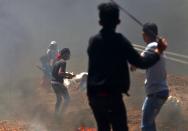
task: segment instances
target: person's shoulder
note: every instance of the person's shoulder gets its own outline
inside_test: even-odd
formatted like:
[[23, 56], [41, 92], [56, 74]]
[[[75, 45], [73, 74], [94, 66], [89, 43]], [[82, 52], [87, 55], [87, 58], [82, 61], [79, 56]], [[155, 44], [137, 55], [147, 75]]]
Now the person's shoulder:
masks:
[[94, 42], [102, 39], [102, 37], [100, 33], [98, 33], [90, 37], [89, 41], [92, 42]]
[[90, 37], [89, 41], [88, 52], [96, 45], [99, 45], [97, 44], [101, 43], [102, 39], [103, 39], [101, 34], [99, 33], [96, 34]]
[[147, 47], [148, 48], [155, 48], [159, 45], [158, 44], [157, 42], [152, 42], [148, 44]]
[[150, 43], [146, 46], [145, 51], [153, 51], [157, 48], [158, 44], [157, 42], [152, 42]]
[[62, 59], [60, 59], [59, 62], [60, 63], [66, 64], [66, 61]]
[[116, 37], [119, 43], [121, 43], [121, 45], [122, 45], [127, 48], [127, 47], [131, 46], [131, 42], [127, 39], [127, 37], [123, 35], [123, 34], [118, 32], [117, 34], [116, 32]]
[[116, 35], [121, 41], [130, 43], [130, 42], [127, 38], [126, 36], [125, 36], [121, 33], [117, 32]]
[[67, 64], [65, 63], [67, 62], [62, 59], [59, 60], [54, 63], [57, 65], [62, 65]]

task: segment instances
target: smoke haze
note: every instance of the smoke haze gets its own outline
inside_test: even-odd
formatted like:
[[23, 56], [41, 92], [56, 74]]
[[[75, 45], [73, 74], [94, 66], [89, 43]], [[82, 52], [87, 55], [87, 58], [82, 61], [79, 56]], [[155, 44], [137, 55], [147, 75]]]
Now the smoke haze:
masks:
[[[0, 105], [1, 103], [0, 112], [0, 116], [6, 115], [13, 110], [11, 104], [16, 106], [17, 102], [23, 104], [18, 101], [25, 99], [32, 103], [35, 96], [35, 91], [31, 90], [37, 85], [38, 79], [41, 75], [41, 72], [34, 66], [39, 63], [40, 56], [44, 54], [50, 42], [54, 40], [57, 41], [59, 49], [66, 47], [70, 48], [71, 52], [71, 58], [67, 66], [68, 71], [79, 73], [80, 72], [87, 71], [87, 56], [86, 51], [89, 37], [97, 33], [100, 28], [98, 25], [97, 9], [97, 5], [102, 2], [109, 1], [107, 0], [0, 0]], [[169, 42], [169, 46], [168, 50], [188, 55], [187, 51], [188, 47], [187, 40], [188, 42], [188, 16], [187, 14], [188, 4], [187, 0], [132, 0], [118, 0], [116, 1], [128, 10], [144, 23], [147, 22], [154, 22], [158, 25], [160, 34], [167, 37]], [[141, 28], [131, 19], [122, 13], [121, 14], [122, 23], [117, 29], [130, 39], [134, 43], [143, 43], [141, 35]], [[176, 64], [170, 61], [168, 63], [168, 69], [170, 73], [187, 75], [188, 71], [186, 65]]]
[[[97, 9], [97, 4], [105, 1], [101, 0], [75, 0], [32, 0], [6, 0], [8, 1], [1, 0], [0, 11], [0, 28], [1, 26], [0, 35], [1, 40], [0, 49], [0, 60], [1, 58], [0, 71], [2, 75], [7, 74], [11, 67], [11, 75], [16, 70], [19, 72], [24, 70], [24, 72], [28, 70], [30, 73], [38, 59], [45, 51], [51, 40], [57, 40], [59, 48], [68, 47], [72, 50], [72, 55], [68, 69], [75, 72], [87, 71], [87, 56], [86, 51], [89, 37], [97, 32], [100, 27], [98, 26]], [[188, 2], [185, 0], [180, 1], [176, 0], [172, 1], [168, 0], [167, 1], [157, 0], [159, 1], [151, 0], [134, 1], [130, 0], [118, 0], [116, 1], [128, 10], [144, 23], [150, 21], [158, 24], [160, 34], [167, 37], [169, 42], [169, 50], [186, 54], [187, 52], [187, 44], [188, 38], [186, 37], [188, 34], [188, 17], [185, 12], [188, 6]], [[143, 43], [141, 35], [141, 28], [135, 22], [121, 12], [122, 24], [117, 28], [134, 43]]]

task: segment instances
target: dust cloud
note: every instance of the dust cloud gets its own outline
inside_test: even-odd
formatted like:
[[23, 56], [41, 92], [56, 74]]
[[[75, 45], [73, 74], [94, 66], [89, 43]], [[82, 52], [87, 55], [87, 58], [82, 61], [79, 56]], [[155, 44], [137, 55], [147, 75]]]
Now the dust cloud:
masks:
[[[47, 48], [49, 43], [53, 40], [57, 41], [59, 49], [65, 47], [69, 47], [72, 55], [71, 59], [68, 63], [68, 71], [79, 73], [87, 70], [87, 56], [86, 51], [89, 37], [94, 34], [97, 33], [100, 28], [98, 25], [97, 10], [97, 5], [102, 2], [109, 1], [107, 0], [29, 0], [0, 0], [0, 105], [0, 115], [2, 119], [26, 118], [32, 116], [33, 112], [41, 114], [46, 107], [44, 103], [40, 104], [40, 98], [36, 89], [38, 88], [40, 79], [41, 73], [35, 66], [39, 61], [40, 56], [44, 54]], [[116, 1], [128, 10], [143, 22], [151, 21], [158, 24], [161, 35], [167, 37], [170, 43], [169, 48], [170, 51], [180, 52], [186, 54], [188, 46], [187, 44], [188, 38], [188, 17], [186, 13], [188, 2], [185, 0], [174, 0], [172, 1], [168, 0], [164, 1], [160, 0], [144, 0], [140, 1], [126, 0], [118, 0]], [[118, 30], [128, 37], [133, 43], [143, 43], [141, 36], [141, 28], [135, 22], [121, 12], [121, 17], [122, 21], [120, 27], [119, 25]], [[170, 72], [180, 74], [187, 74], [186, 69], [187, 67], [182, 65], [178, 65], [179, 69], [177, 70], [177, 64], [169, 62], [168, 68]], [[42, 116], [46, 116], [45, 112]]]

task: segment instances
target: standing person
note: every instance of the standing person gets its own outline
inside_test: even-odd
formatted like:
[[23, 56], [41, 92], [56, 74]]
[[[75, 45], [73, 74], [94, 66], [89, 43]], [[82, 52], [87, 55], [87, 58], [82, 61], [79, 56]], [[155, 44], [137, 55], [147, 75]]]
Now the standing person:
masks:
[[40, 57], [40, 61], [42, 65], [42, 67], [37, 66], [39, 69], [43, 71], [43, 79], [42, 77], [41, 85], [44, 87], [50, 86], [50, 83], [52, 75], [52, 67], [56, 60], [56, 57], [58, 53], [58, 50], [56, 41], [51, 41], [51, 43], [50, 43], [46, 52], [45, 55], [44, 55]]
[[116, 26], [120, 23], [119, 14], [119, 9], [117, 5], [111, 2], [109, 3], [103, 3], [98, 6], [99, 12], [99, 23], [102, 27], [99, 33], [94, 36], [90, 38], [88, 50], [87, 50], [89, 58], [88, 72], [87, 87], [87, 94], [90, 106], [93, 112], [97, 125], [99, 131], [110, 131], [110, 126], [112, 126], [113, 131], [128, 131], [127, 118], [126, 109], [123, 102], [122, 94], [128, 94], [129, 87], [130, 83], [129, 77], [128, 62], [136, 66], [144, 69], [149, 67], [156, 63], [159, 59], [161, 52], [166, 48], [165, 44], [161, 42], [155, 50], [151, 52], [151, 54], [146, 57], [141, 57], [138, 53], [132, 46], [128, 39], [121, 34], [116, 32]]
[[[69, 73], [66, 73], [66, 61], [70, 59], [70, 52], [69, 48], [63, 48], [60, 52], [61, 58], [60, 60], [55, 62], [53, 67], [52, 70], [52, 79], [51, 81], [52, 87], [56, 95], [56, 99], [55, 112], [57, 116], [62, 110], [65, 110], [69, 102], [70, 98], [68, 91], [64, 84], [64, 78], [72, 79], [71, 78], [75, 76]], [[60, 107], [62, 107], [61, 105], [62, 101], [62, 97], [63, 95], [64, 99], [63, 109]]]
[[[162, 53], [160, 56], [160, 60], [154, 65], [146, 70], [145, 88], [146, 96], [145, 100], [143, 104], [142, 111], [142, 120], [141, 125], [142, 131], [156, 131], [156, 127], [155, 120], [162, 106], [165, 102], [167, 99], [169, 95], [169, 90], [168, 88], [166, 71], [164, 54]], [[143, 27], [143, 37], [144, 41], [146, 44], [147, 45], [145, 49], [141, 54], [142, 56], [146, 56], [150, 54], [150, 52], [156, 49], [158, 45], [157, 41], [158, 29], [156, 24], [152, 23], [145, 23]]]
[[56, 58], [58, 54], [58, 49], [57, 42], [55, 41], [51, 41], [51, 43], [50, 43], [46, 52], [47, 56], [49, 61], [48, 62], [51, 67], [51, 69], [56, 60]]
[[42, 70], [43, 74], [42, 81], [41, 79], [41, 84], [43, 87], [47, 87], [50, 86], [51, 76], [51, 66], [49, 64], [49, 60], [47, 56], [48, 55], [44, 55], [40, 57], [41, 67], [40, 66], [36, 66], [41, 70]]

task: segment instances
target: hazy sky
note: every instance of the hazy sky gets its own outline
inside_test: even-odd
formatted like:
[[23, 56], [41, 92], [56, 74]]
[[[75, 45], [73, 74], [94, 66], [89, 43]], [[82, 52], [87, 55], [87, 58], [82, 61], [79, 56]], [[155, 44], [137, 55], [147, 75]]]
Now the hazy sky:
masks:
[[[59, 48], [68, 47], [71, 49], [72, 55], [68, 65], [68, 70], [76, 72], [87, 71], [87, 56], [86, 51], [89, 37], [97, 32], [101, 28], [98, 26], [97, 9], [97, 5], [108, 0], [0, 0], [0, 41], [1, 39], [0, 48], [0, 78], [3, 79], [11, 77], [15, 74], [21, 76], [24, 74], [32, 75], [39, 72], [34, 66], [39, 63], [39, 57], [44, 54], [48, 45], [52, 40], [56, 40], [59, 45]], [[169, 42], [169, 46], [168, 50], [177, 52], [187, 54], [188, 28], [188, 15], [186, 14], [188, 7], [188, 1], [184, 0], [141, 0], [115, 0], [119, 3], [133, 14], [144, 23], [145, 22], [154, 22], [158, 24], [160, 34], [167, 37]], [[141, 35], [141, 27], [138, 25], [131, 19], [122, 13], [121, 16], [122, 21], [120, 27], [119, 25], [118, 30], [128, 37], [133, 43], [143, 43]], [[176, 65], [169, 65], [169, 69], [174, 69]], [[177, 65], [185, 70], [187, 66]]]

